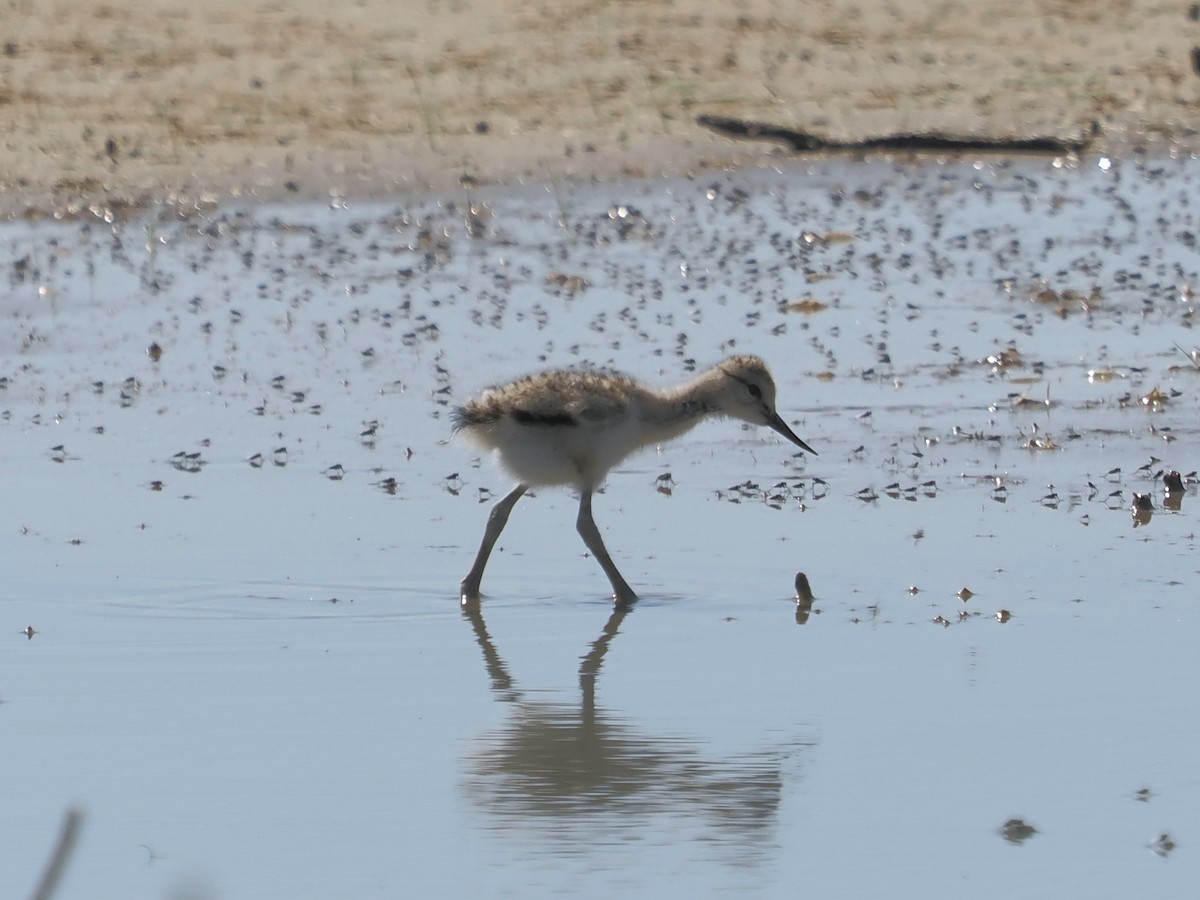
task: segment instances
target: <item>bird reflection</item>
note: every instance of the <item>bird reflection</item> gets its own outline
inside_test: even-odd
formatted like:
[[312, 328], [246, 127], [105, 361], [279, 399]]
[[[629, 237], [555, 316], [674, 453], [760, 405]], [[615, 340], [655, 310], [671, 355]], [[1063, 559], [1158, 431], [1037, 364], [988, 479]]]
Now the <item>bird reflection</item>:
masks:
[[676, 841], [682, 832], [696, 840], [733, 849], [743, 864], [766, 849], [780, 801], [785, 764], [804, 741], [734, 757], [706, 754], [702, 741], [682, 736], [650, 733], [646, 728], [596, 704], [596, 686], [606, 654], [634, 604], [618, 604], [581, 660], [579, 670], [579, 703], [530, 699], [515, 683], [489, 635], [479, 603], [464, 603], [462, 608], [480, 646], [495, 697], [511, 706], [506, 722], [478, 738], [479, 747], [471, 756], [465, 785], [469, 796], [494, 818], [500, 830], [539, 833], [552, 845], [587, 844], [606, 839], [650, 838], [667, 833]]
[[815, 600], [808, 578], [804, 572], [798, 572], [795, 578], [795, 618], [798, 625], [806, 625], [812, 613]]

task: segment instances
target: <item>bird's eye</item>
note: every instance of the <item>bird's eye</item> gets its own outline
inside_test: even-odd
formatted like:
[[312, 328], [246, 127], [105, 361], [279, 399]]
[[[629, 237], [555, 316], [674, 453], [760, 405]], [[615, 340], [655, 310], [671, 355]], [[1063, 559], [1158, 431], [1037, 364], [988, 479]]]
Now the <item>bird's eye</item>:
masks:
[[755, 399], [760, 400], [762, 399], [762, 392], [760, 387], [755, 384], [747, 384], [747, 392]]

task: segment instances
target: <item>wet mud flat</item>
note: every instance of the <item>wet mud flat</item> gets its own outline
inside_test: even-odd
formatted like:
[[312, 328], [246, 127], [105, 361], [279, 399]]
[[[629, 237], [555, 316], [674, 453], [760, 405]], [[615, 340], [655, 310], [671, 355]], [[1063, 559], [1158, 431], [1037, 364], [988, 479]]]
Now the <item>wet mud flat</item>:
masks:
[[[1065, 885], [1169, 895], [1194, 880], [1196, 714], [1194, 504], [1200, 368], [1193, 328], [1200, 264], [1194, 158], [829, 162], [677, 180], [476, 190], [367, 203], [181, 208], [12, 222], [0, 230], [5, 326], [0, 333], [0, 545], [9, 567], [0, 607], [10, 641], [0, 714], [7, 754], [5, 836], [28, 866], [7, 867], [4, 894], [28, 892], [65, 808], [83, 807], [86, 821], [60, 895], [392, 895], [398, 886], [599, 894], [655, 878], [667, 891], [833, 889], [927, 896], [967, 882], [984, 897]], [[807, 460], [771, 435], [713, 423], [616, 471], [594, 507], [610, 551], [644, 600], [614, 613], [603, 576], [578, 541], [570, 495], [545, 489], [517, 509], [489, 568], [482, 606], [461, 610], [454, 594], [506, 477], [450, 438], [449, 405], [488, 384], [549, 365], [608, 365], [663, 385], [732, 353], [758, 353], [773, 367], [782, 415], [821, 455]], [[803, 569], [817, 596], [798, 605], [791, 585]]]

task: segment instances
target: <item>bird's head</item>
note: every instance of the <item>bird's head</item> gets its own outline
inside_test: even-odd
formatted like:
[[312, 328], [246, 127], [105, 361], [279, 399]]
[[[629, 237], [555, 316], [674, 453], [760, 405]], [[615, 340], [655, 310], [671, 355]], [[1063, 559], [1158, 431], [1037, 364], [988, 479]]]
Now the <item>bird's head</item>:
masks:
[[775, 407], [776, 387], [773, 379], [764, 362], [756, 356], [736, 356], [726, 360], [715, 368], [719, 376], [712, 400], [722, 414], [757, 425], [766, 425], [806, 452], [816, 455], [816, 451], [795, 434], [778, 414]]

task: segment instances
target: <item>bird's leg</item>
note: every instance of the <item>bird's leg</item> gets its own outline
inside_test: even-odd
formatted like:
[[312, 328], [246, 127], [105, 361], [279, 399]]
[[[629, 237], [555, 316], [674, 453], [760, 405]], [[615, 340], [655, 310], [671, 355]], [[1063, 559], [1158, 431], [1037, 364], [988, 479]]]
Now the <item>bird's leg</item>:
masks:
[[577, 520], [577, 530], [587, 547], [599, 563], [609, 579], [613, 589], [614, 600], [619, 604], [628, 604], [636, 600], [637, 596], [619, 572], [606, 549], [593, 518], [591, 509], [592, 489], [582, 489]]
[[460, 601], [478, 601], [480, 595], [479, 590], [484, 570], [496, 541], [506, 525], [512, 508], [528, 489], [528, 485], [519, 484], [494, 506], [489, 516], [482, 541], [472, 568], [462, 581], [460, 587]]

